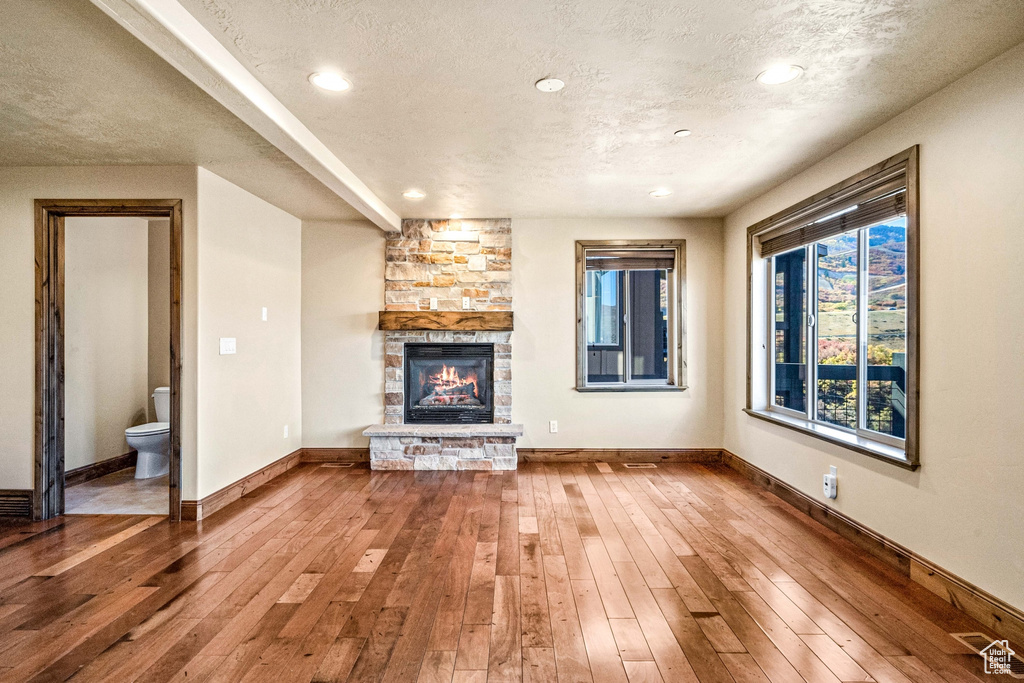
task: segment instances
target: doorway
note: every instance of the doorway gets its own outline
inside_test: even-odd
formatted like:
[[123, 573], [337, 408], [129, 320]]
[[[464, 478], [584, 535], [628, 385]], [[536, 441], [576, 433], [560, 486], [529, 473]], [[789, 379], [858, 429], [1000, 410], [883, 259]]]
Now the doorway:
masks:
[[167, 489], [170, 520], [180, 521], [181, 481], [181, 317], [182, 210], [180, 199], [156, 200], [36, 200], [36, 371], [35, 479], [33, 503], [34, 519], [47, 519], [65, 513], [65, 219], [73, 217], [163, 218], [169, 221], [169, 349], [170, 353], [169, 420], [169, 467]]

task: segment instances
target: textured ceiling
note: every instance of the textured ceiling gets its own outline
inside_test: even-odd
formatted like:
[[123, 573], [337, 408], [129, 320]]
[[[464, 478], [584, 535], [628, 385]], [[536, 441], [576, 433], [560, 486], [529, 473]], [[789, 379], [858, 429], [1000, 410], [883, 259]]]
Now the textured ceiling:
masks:
[[16, 0], [3, 2], [0, 42], [0, 166], [105, 165], [202, 165], [297, 216], [308, 218], [357, 218], [358, 213], [86, 0]]
[[[202, 23], [387, 204], [404, 216], [637, 216], [722, 215], [1024, 40], [1024, 0], [518, 0], [180, 0]], [[0, 37], [0, 165], [201, 164], [300, 217], [352, 218], [356, 211], [85, 0], [12, 0], [3, 4]], [[752, 79], [764, 66], [778, 61], [800, 63], [809, 71], [790, 85], [767, 89]], [[343, 72], [354, 84], [352, 92], [332, 95], [315, 90], [305, 79], [310, 72], [330, 68]], [[532, 82], [549, 74], [566, 80], [566, 90], [550, 96], [535, 91]], [[415, 202], [400, 196], [408, 188], [423, 189], [429, 197]], [[652, 199], [647, 192], [660, 186], [675, 190], [669, 198]], [[688, 139], [671, 136], [681, 126], [696, 131]]]
[[[181, 0], [183, 4], [384, 201], [403, 216], [604, 216], [721, 215], [1024, 40], [1024, 2], [1017, 0], [532, 0]], [[759, 70], [776, 61], [804, 64], [808, 73], [792, 84], [769, 89], [753, 81]], [[327, 95], [308, 85], [308, 73], [336, 68], [354, 83], [350, 93]], [[548, 96], [533, 89], [534, 80], [551, 75], [567, 81], [564, 91]], [[413, 186], [429, 194], [418, 202], [403, 199], [400, 192]], [[647, 193], [658, 186], [675, 190], [671, 197], [653, 200]], [[695, 130], [692, 138], [673, 138], [672, 131], [685, 127]]]

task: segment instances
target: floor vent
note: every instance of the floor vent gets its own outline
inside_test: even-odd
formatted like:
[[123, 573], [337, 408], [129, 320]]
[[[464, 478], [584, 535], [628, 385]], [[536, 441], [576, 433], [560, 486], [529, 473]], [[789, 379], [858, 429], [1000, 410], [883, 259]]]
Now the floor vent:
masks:
[[[989, 673], [987, 655], [997, 650], [995, 654], [999, 655], [998, 662], [992, 666], [1009, 666], [1009, 676], [1019, 679], [1024, 679], [1024, 660], [1016, 653], [1009, 654], [1008, 663], [1002, 644], [1006, 642], [994, 638], [982, 633], [973, 632], [971, 633], [952, 633], [952, 637], [963, 643], [986, 659], [986, 673]], [[1001, 669], [998, 673], [1005, 673]], [[990, 673], [997, 673], [995, 670]]]
[[325, 463], [320, 466], [323, 468], [350, 468], [355, 464], [350, 462], [348, 463]]
[[654, 463], [625, 463], [624, 466], [625, 468], [636, 469], [648, 469], [657, 468], [657, 465]]

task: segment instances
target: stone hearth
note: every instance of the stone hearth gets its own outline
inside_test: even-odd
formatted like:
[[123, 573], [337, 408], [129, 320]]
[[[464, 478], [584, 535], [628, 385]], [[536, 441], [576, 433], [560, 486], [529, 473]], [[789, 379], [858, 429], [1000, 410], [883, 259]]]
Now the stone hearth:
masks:
[[512, 470], [517, 469], [516, 438], [524, 433], [522, 425], [502, 424], [442, 425], [374, 425], [362, 433], [370, 438], [371, 465], [374, 470]]
[[[515, 440], [523, 431], [521, 425], [512, 425], [512, 332], [492, 330], [408, 330], [386, 330], [384, 337], [385, 367], [384, 424], [370, 427], [363, 434], [369, 436], [372, 469], [516, 469]], [[513, 299], [511, 262], [512, 256], [511, 220], [507, 219], [478, 219], [470, 220], [403, 220], [401, 234], [389, 235], [386, 246], [385, 311], [429, 311], [432, 298], [438, 311], [511, 311]], [[494, 343], [494, 424], [426, 425], [404, 425], [404, 388], [405, 344], [425, 342], [436, 343]]]

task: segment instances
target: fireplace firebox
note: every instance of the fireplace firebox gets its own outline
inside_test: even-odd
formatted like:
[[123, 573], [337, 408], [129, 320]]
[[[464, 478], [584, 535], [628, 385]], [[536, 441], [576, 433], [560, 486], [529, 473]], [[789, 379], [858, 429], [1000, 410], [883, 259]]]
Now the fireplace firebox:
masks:
[[411, 344], [405, 344], [405, 423], [413, 424], [493, 423], [494, 412], [493, 397], [493, 344]]

